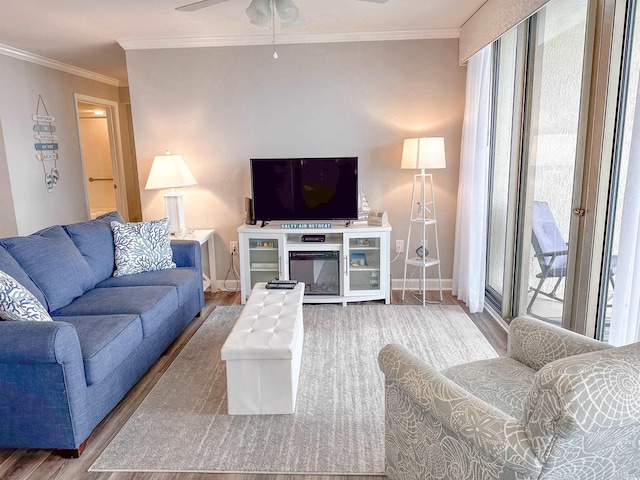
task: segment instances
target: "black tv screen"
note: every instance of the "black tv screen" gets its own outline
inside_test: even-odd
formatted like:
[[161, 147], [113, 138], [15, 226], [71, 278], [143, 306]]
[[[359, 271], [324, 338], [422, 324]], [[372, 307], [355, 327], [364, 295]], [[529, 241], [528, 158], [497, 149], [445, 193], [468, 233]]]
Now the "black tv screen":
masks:
[[336, 158], [258, 159], [251, 159], [251, 173], [253, 204], [255, 219], [259, 221], [281, 221], [354, 220], [358, 218], [358, 190], [357, 157], [340, 157]]

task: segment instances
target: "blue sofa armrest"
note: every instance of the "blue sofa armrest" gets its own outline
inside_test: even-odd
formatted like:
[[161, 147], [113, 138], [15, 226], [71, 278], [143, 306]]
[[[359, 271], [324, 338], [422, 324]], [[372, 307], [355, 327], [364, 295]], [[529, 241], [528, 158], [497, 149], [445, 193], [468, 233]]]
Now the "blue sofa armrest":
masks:
[[77, 334], [73, 326], [64, 322], [18, 322], [0, 321], [0, 420], [0, 445], [21, 447], [26, 444], [36, 448], [49, 448], [76, 449], [86, 438], [84, 427], [87, 389], [83, 361]]
[[171, 246], [173, 253], [173, 260], [177, 267], [189, 267], [202, 269], [201, 252], [201, 247], [198, 241], [190, 240], [171, 240]]

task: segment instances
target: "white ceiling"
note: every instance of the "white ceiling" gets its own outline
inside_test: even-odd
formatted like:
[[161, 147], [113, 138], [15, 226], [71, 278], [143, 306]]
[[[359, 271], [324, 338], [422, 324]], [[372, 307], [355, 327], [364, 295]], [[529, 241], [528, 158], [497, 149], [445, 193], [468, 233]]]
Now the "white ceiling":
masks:
[[[0, 0], [0, 44], [24, 51], [126, 82], [126, 68], [124, 51], [118, 43], [148, 47], [197, 44], [204, 45], [234, 45], [269, 43], [272, 33], [249, 23], [244, 11], [251, 0], [232, 0], [193, 12], [178, 12], [173, 9], [191, 1], [171, 0]], [[452, 37], [463, 24], [487, 0], [390, 0], [385, 4], [353, 0], [294, 0], [308, 23], [293, 30], [277, 30], [278, 43], [288, 43], [358, 39]]]

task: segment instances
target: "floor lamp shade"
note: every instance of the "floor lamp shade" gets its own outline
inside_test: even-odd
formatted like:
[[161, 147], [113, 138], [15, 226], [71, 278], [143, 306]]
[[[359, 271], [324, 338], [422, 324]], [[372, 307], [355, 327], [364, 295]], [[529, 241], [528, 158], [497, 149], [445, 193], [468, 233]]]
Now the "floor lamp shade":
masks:
[[157, 189], [172, 188], [171, 192], [164, 195], [165, 211], [170, 223], [170, 229], [171, 233], [175, 233], [185, 228], [183, 201], [182, 193], [176, 192], [175, 188], [183, 187], [193, 185], [197, 183], [181, 155], [173, 155], [168, 152], [163, 156], [155, 156], [148, 179], [146, 184], [145, 189]]
[[435, 169], [446, 168], [444, 137], [423, 137], [419, 138], [405, 139], [403, 147], [401, 168], [406, 169]]

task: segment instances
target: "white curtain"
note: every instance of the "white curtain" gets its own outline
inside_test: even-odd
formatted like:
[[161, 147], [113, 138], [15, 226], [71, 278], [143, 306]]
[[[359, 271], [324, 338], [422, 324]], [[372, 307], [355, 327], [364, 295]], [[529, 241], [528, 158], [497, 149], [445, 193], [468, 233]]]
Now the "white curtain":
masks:
[[491, 94], [492, 46], [488, 45], [469, 59], [467, 70], [465, 109], [462, 136], [455, 239], [454, 264], [452, 290], [453, 294], [466, 303], [471, 313], [481, 312], [484, 307], [486, 256], [489, 138]]
[[640, 82], [636, 101], [630, 150], [630, 154], [621, 220], [619, 249], [611, 318], [609, 341], [612, 345], [618, 346], [640, 341], [640, 187], [640, 122]]

